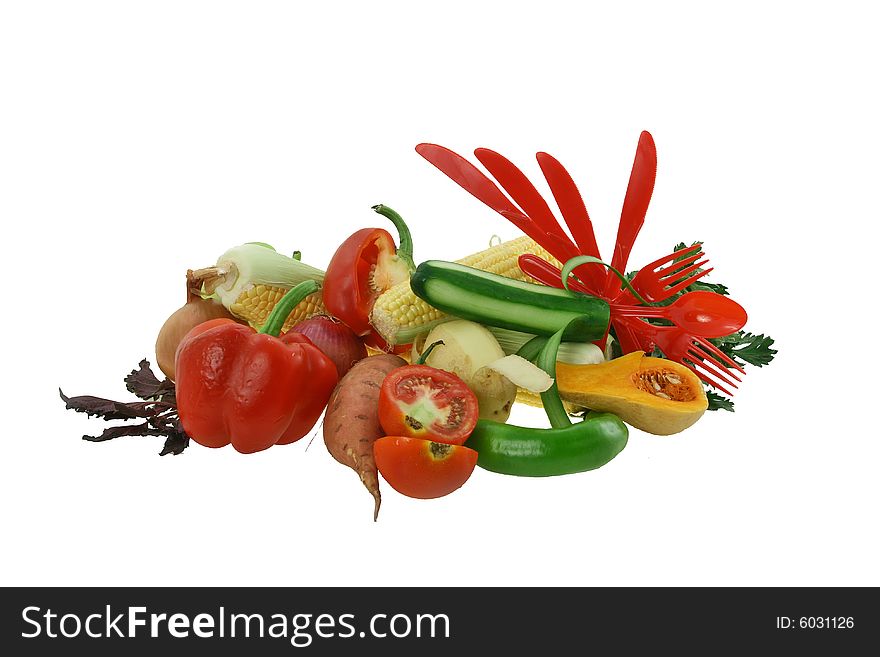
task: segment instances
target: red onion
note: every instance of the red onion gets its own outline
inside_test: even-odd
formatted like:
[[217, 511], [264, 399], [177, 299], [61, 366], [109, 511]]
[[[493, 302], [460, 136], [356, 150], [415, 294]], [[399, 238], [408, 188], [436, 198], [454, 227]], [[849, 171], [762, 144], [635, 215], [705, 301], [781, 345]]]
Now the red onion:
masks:
[[289, 331], [300, 333], [307, 337], [333, 361], [337, 368], [340, 380], [348, 372], [355, 363], [367, 356], [366, 347], [359, 337], [345, 324], [325, 315], [317, 315], [300, 322], [293, 326]]

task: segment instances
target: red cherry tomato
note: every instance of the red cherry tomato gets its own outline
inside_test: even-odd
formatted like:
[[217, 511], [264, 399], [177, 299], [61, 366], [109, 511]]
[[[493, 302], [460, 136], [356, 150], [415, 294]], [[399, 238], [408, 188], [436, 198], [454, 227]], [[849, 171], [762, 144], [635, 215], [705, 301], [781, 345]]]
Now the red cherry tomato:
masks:
[[476, 451], [466, 447], [400, 436], [387, 436], [377, 440], [374, 444], [374, 456], [378, 469], [389, 485], [402, 494], [413, 498], [430, 499], [445, 496], [461, 487], [468, 479], [474, 471], [478, 455]]
[[380, 392], [378, 409], [380, 422], [387, 435], [415, 437], [449, 444], [462, 445], [473, 431], [479, 415], [478, 403], [475, 395], [459, 377], [449, 372], [424, 365], [408, 365], [394, 370], [384, 378]]

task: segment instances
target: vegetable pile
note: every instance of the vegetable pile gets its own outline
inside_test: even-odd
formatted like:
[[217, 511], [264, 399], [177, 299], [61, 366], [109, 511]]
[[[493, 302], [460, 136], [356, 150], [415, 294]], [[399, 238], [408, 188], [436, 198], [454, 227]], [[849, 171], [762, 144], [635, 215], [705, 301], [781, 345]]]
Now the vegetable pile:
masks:
[[[605, 466], [627, 446], [630, 426], [653, 435], [674, 435], [696, 424], [707, 410], [733, 410], [732, 392], [743, 383], [746, 365], [765, 367], [776, 354], [771, 337], [742, 330], [748, 317], [724, 285], [704, 280], [711, 270], [701, 242], [677, 244], [671, 253], [625, 274], [629, 254], [648, 210], [656, 171], [656, 154], [650, 134], [641, 134], [610, 264], [600, 258], [589, 215], [569, 173], [550, 155], [538, 152], [538, 161], [567, 227], [565, 232], [538, 191], [513, 164], [494, 151], [479, 148], [474, 153], [502, 188], [464, 158], [438, 145], [420, 144], [416, 151], [476, 198], [512, 222], [525, 235], [454, 262], [427, 260], [415, 265], [411, 232], [399, 213], [381, 204], [372, 208], [395, 226], [399, 240], [380, 227], [363, 227], [342, 242], [324, 270], [305, 264], [297, 251], [291, 258], [258, 241], [223, 252], [214, 266], [186, 270], [186, 304], [168, 317], [156, 338], [156, 360], [166, 379], [159, 381], [145, 359], [124, 380], [138, 401], [120, 402], [89, 396], [61, 397], [67, 408], [120, 423], [84, 440], [100, 442], [124, 436], [165, 436], [161, 454], [181, 454], [190, 444], [252, 453], [296, 442], [314, 430], [323, 414], [323, 440], [332, 458], [354, 470], [373, 499], [374, 520], [381, 505], [380, 478], [402, 495], [423, 499], [446, 496], [463, 486], [477, 467], [499, 474], [535, 477], [574, 474]], [[515, 402], [543, 406], [549, 427], [520, 427], [506, 423]]]

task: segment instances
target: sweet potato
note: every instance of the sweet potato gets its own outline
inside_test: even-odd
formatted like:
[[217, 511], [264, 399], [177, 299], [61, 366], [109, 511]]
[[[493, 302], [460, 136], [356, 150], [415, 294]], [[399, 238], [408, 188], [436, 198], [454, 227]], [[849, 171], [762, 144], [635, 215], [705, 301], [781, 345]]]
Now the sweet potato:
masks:
[[330, 398], [323, 425], [324, 440], [329, 452], [337, 461], [354, 469], [374, 499], [374, 521], [377, 517], [381, 502], [378, 473], [373, 454], [373, 443], [384, 434], [378, 418], [378, 400], [382, 382], [387, 374], [406, 363], [402, 358], [388, 353], [368, 357], [356, 363], [352, 368], [338, 383]]

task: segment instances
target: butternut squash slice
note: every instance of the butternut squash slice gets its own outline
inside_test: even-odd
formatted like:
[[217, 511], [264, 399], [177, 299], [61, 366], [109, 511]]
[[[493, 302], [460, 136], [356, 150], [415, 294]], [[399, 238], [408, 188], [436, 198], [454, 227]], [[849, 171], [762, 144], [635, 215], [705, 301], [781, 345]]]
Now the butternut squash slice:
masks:
[[707, 409], [708, 401], [702, 382], [690, 369], [674, 361], [646, 356], [639, 351], [596, 365], [572, 365], [561, 362], [557, 364], [557, 383], [562, 400], [573, 406], [614, 413], [631, 426], [656, 435], [668, 435], [680, 432], [696, 423]]

